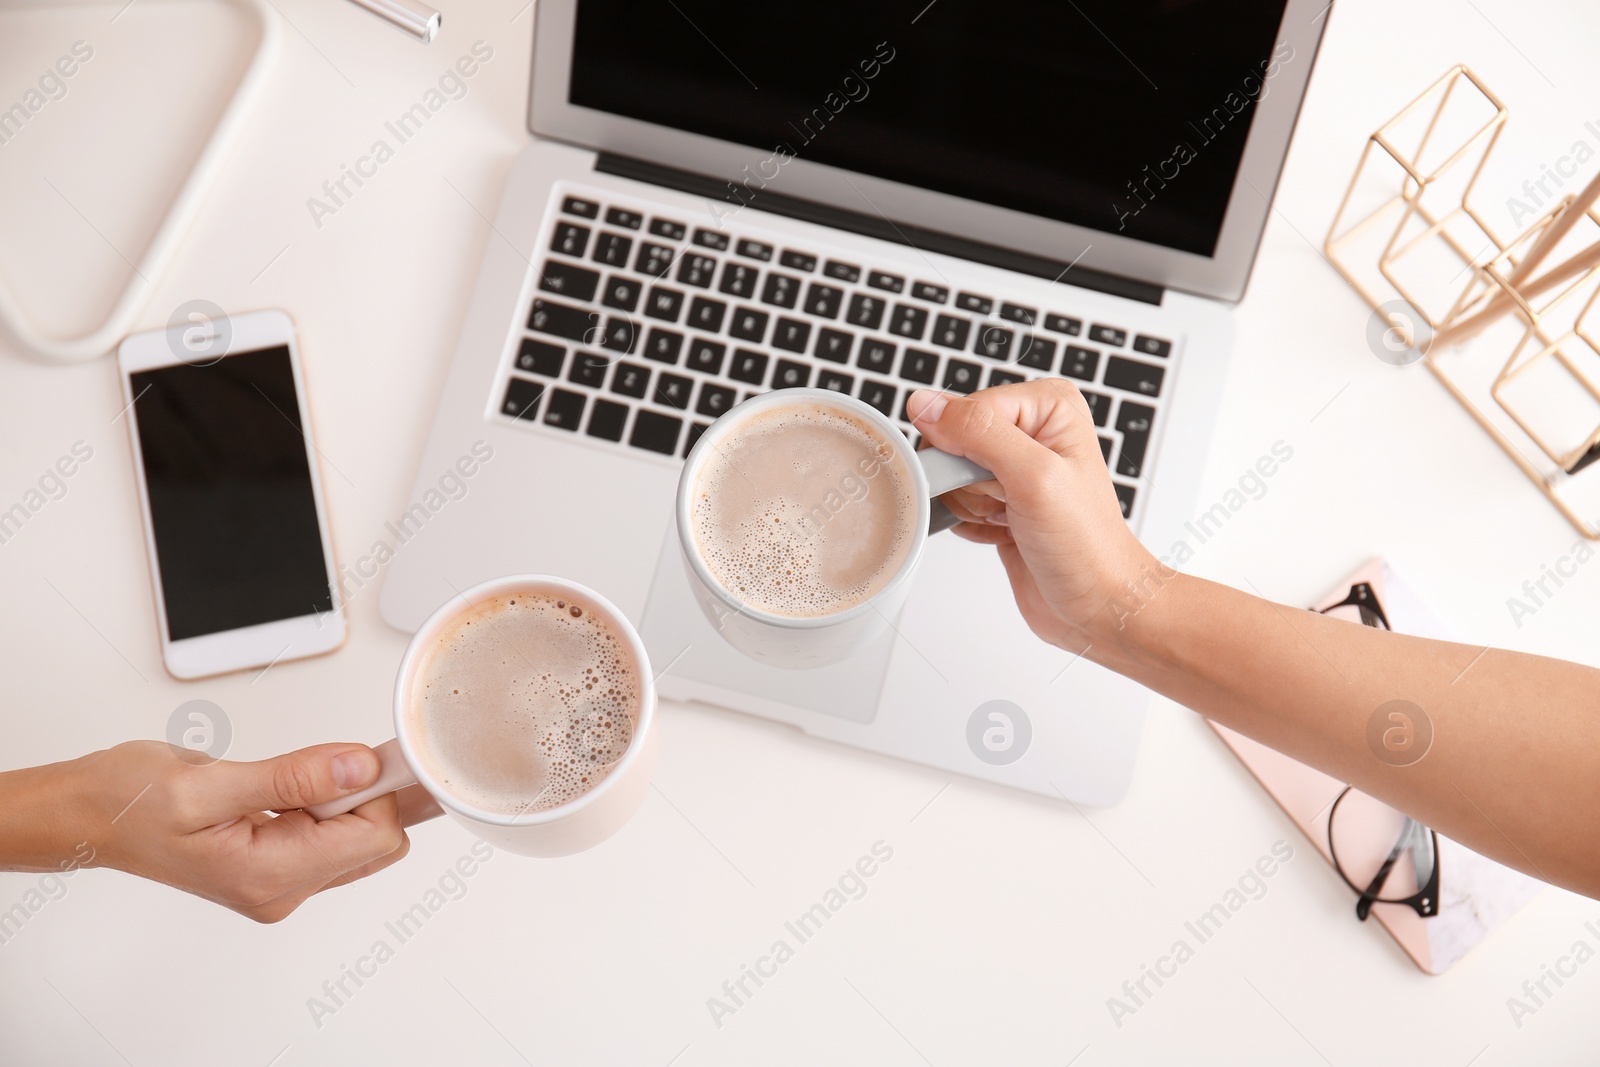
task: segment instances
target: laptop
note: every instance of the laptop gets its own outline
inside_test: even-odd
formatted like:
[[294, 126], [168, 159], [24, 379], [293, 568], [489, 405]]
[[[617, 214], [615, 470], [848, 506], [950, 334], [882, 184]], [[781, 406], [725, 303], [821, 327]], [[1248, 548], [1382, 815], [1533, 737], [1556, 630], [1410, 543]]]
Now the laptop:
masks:
[[1325, 0], [1087, 0], [976, 5], [967, 0], [902, 3], [544, 0], [537, 5], [528, 131], [496, 211], [465, 320], [380, 591], [381, 616], [405, 632], [472, 583], [515, 571], [558, 574], [600, 590], [641, 627], [663, 698], [696, 700], [790, 725], [817, 737], [1072, 802], [1109, 805], [1125, 794], [1135, 765], [1148, 691], [1036, 637], [1023, 624], [994, 551], [942, 533], [930, 539], [914, 591], [891, 629], [838, 666], [797, 671], [762, 665], [734, 651], [705, 620], [691, 597], [672, 526], [673, 492], [684, 456], [706, 426], [736, 403], [769, 390], [807, 385], [846, 392], [885, 412], [915, 441], [903, 404], [918, 386], [960, 392], [1055, 375], [1088, 396], [1124, 517], [1157, 555], [1169, 553], [1192, 514], [1231, 347], [1230, 304], [1242, 297], [1326, 17]]

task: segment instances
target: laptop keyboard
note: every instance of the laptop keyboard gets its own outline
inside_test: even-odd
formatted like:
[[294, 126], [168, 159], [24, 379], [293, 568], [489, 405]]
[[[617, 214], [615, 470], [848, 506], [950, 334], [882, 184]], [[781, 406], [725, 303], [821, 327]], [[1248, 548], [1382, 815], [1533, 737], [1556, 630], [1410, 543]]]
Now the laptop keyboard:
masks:
[[536, 267], [539, 281], [513, 358], [494, 387], [500, 415], [539, 430], [613, 444], [633, 452], [681, 461], [713, 419], [748, 397], [781, 388], [817, 386], [855, 396], [892, 418], [914, 444], [921, 442], [905, 415], [905, 400], [915, 388], [930, 387], [966, 394], [980, 388], [1056, 375], [1074, 381], [1090, 404], [1124, 517], [1131, 516], [1145, 473], [1173, 341], [1054, 308], [1022, 306], [991, 293], [970, 292], [849, 257], [831, 258], [748, 229], [708, 229], [668, 215], [624, 206], [602, 194], [557, 190], [553, 231]]

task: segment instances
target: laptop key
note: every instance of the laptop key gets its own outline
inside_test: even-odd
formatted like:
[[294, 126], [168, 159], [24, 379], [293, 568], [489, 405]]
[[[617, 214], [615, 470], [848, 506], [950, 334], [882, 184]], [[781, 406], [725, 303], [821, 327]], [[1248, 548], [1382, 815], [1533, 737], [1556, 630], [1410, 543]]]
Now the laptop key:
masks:
[[596, 353], [580, 351], [576, 353], [568, 377], [570, 381], [599, 389], [603, 385], [606, 373], [612, 362], [610, 358]]
[[816, 357], [839, 363], [847, 363], [855, 340], [854, 336], [847, 332], [829, 328], [823, 328], [819, 330], [817, 343], [813, 353]]
[[694, 232], [693, 239], [694, 244], [720, 251], [726, 251], [729, 246], [729, 240], [726, 235], [698, 227]]
[[710, 257], [692, 253], [684, 255], [681, 259], [676, 276], [679, 282], [701, 288], [709, 288], [713, 282], [717, 261]]
[[717, 333], [721, 328], [727, 308], [726, 304], [703, 297], [695, 297], [691, 302], [686, 324], [709, 333]]
[[551, 250], [575, 257], [583, 257], [591, 232], [589, 228], [565, 222], [557, 223], [551, 245]]
[[1171, 347], [1171, 342], [1141, 334], [1136, 336], [1132, 346], [1135, 351], [1145, 355], [1165, 358], [1170, 355]]
[[923, 384], [930, 384], [934, 382], [939, 357], [933, 353], [908, 348], [905, 352], [900, 369], [900, 377]]
[[768, 276], [762, 291], [761, 302], [788, 309], [794, 308], [799, 296], [799, 279], [792, 276], [771, 272]]
[[1135, 488], [1119, 483], [1114, 483], [1114, 487], [1124, 519], [1127, 519], [1131, 514], [1135, 497]]
[[546, 261], [541, 270], [540, 289], [586, 302], [592, 300], [599, 283], [600, 275], [595, 271], [558, 261]]
[[785, 250], [780, 257], [780, 263], [786, 267], [804, 272], [811, 272], [816, 269], [817, 256], [790, 250]]
[[511, 378], [501, 408], [503, 413], [518, 419], [530, 421], [536, 419], [537, 409], [545, 390], [545, 384], [519, 378]]
[[892, 414], [898, 390], [895, 386], [871, 379], [863, 379], [858, 395], [859, 399], [868, 404], [887, 416]]
[[870, 271], [868, 278], [868, 286], [897, 294], [902, 292], [904, 287], [904, 279], [894, 275], [876, 271]]
[[771, 261], [773, 250], [772, 246], [764, 243], [751, 240], [739, 240], [737, 247], [737, 255], [766, 262]]
[[677, 320], [682, 308], [684, 297], [682, 292], [653, 285], [650, 291], [645, 310], [647, 316], [673, 322]]
[[1115, 427], [1122, 432], [1123, 440], [1117, 456], [1116, 471], [1123, 476], [1136, 478], [1141, 475], [1155, 413], [1154, 408], [1124, 400], [1119, 408]]
[[836, 371], [822, 368], [818, 373], [817, 386], [822, 389], [839, 392], [848, 396], [852, 392], [854, 381], [852, 376]]
[[708, 382], [702, 382], [695, 410], [700, 414], [713, 418], [719, 417], [736, 404], [736, 393], [734, 389]]
[[956, 298], [956, 306], [963, 310], [983, 314], [989, 314], [993, 308], [993, 300], [988, 298], [965, 292], [960, 292]]
[[1075, 337], [1081, 332], [1082, 326], [1081, 320], [1057, 314], [1047, 314], [1045, 318], [1045, 329]]
[[706, 429], [711, 428], [709, 423], [697, 422], [690, 425], [681, 454], [686, 458]]
[[543, 420], [545, 424], [576, 433], [581, 422], [587, 399], [584, 394], [557, 388], [552, 390]]
[[837, 316], [844, 296], [843, 290], [823, 284], [813, 283], [808, 288], [804, 306], [806, 313], [823, 318], [832, 319]]
[[586, 433], [591, 436], [615, 442], [621, 442], [629, 409], [626, 405], [596, 397], [593, 403]]
[[833, 279], [849, 283], [855, 283], [859, 281], [861, 272], [859, 267], [837, 261], [829, 260], [825, 265], [823, 273]]
[[566, 349], [530, 338], [524, 338], [521, 342], [516, 363], [518, 370], [553, 378], [559, 378], [564, 364]]
[[606, 215], [606, 222], [613, 225], [635, 230], [639, 229], [643, 222], [643, 216], [638, 213], [624, 209], [615, 207], [608, 209]]
[[1097, 350], [1075, 345], [1067, 345], [1060, 373], [1065, 376], [1085, 381], [1093, 381], [1096, 375], [1100, 354]]
[[1021, 382], [1026, 380], [1024, 376], [996, 368], [992, 368], [989, 372], [987, 383], [987, 387], [993, 387]]
[[602, 232], [596, 241], [593, 258], [596, 262], [615, 267], [625, 267], [633, 245], [633, 239], [620, 234]]
[[664, 406], [685, 411], [689, 406], [694, 384], [692, 379], [678, 375], [662, 372], [658, 377], [653, 397], [656, 402]]
[[609, 317], [606, 323], [605, 331], [599, 342], [602, 347], [625, 354], [632, 354], [637, 342], [638, 327], [631, 319], [616, 317]]
[[1111, 398], [1106, 395], [1083, 389], [1082, 394], [1090, 406], [1094, 424], [1099, 427], [1105, 427], [1109, 419], [1111, 407]]
[[1106, 386], [1153, 397], [1158, 396], [1164, 375], [1162, 367], [1113, 356], [1108, 359], [1103, 382]]
[[642, 290], [641, 283], [614, 274], [607, 280], [601, 302], [606, 306], [626, 311], [633, 311], [638, 303]]
[[1015, 336], [1014, 331], [993, 325], [984, 325], [977, 333], [974, 349], [975, 353], [1004, 363], [1009, 360]]
[[674, 250], [669, 247], [646, 242], [641, 244], [634, 268], [637, 272], [657, 277], [665, 277], [675, 256]]
[[681, 418], [639, 408], [636, 415], [634, 426], [628, 440], [631, 446], [649, 450], [670, 456], [676, 452], [677, 442], [683, 423]]
[[803, 321], [780, 317], [775, 324], [771, 344], [775, 347], [794, 352], [804, 352], [809, 342], [812, 325]]
[[720, 373], [724, 362], [726, 350], [724, 344], [694, 337], [690, 344], [689, 351], [685, 365], [689, 369], [710, 375], [716, 375]]
[[679, 333], [658, 328], [650, 328], [644, 351], [645, 358], [664, 363], [677, 364], [684, 337]]
[[928, 311], [902, 304], [897, 304], [890, 318], [889, 332], [916, 340], [921, 340], [925, 331], [928, 318]]
[[1006, 302], [1002, 302], [1001, 306], [1000, 317], [1007, 320], [1031, 326], [1038, 321], [1038, 313], [1036, 309], [1024, 307]]
[[769, 319], [768, 313], [745, 307], [740, 307], [734, 311], [732, 320], [729, 326], [729, 332], [733, 337], [758, 343], [763, 341]]
[[948, 360], [943, 382], [944, 388], [967, 395], [977, 389], [982, 368], [977, 364], [953, 359]]
[[807, 387], [810, 383], [810, 367], [804, 364], [780, 358], [777, 362], [773, 377], [773, 388], [800, 388]]
[[598, 217], [599, 205], [593, 202], [575, 197], [566, 197], [563, 202], [562, 212], [589, 219], [594, 219]]
[[1056, 342], [1029, 334], [1022, 334], [1019, 342], [1016, 362], [1020, 365], [1046, 372], [1050, 372], [1055, 362]]
[[912, 288], [912, 294], [914, 298], [930, 302], [942, 304], [947, 302], [949, 297], [949, 290], [943, 287], [924, 282], [915, 282]]
[[1099, 436], [1098, 439], [1102, 452], [1103, 460], [1109, 468], [1111, 464], [1111, 455], [1114, 447], [1114, 443], [1110, 438], [1103, 436]]
[[1126, 343], [1127, 336], [1126, 331], [1098, 324], [1090, 326], [1089, 339], [1112, 347], [1120, 347]]
[[771, 358], [765, 354], [741, 348], [735, 350], [728, 374], [732, 379], [760, 387], [764, 384], [767, 369]]
[[639, 364], [627, 362], [618, 362], [611, 381], [611, 391], [617, 394], [642, 399], [648, 395], [652, 371], [647, 367]]
[[576, 341], [584, 341], [600, 323], [600, 316], [571, 306], [537, 298], [533, 302], [527, 327], [532, 331], [546, 333]]
[[722, 293], [741, 298], [747, 298], [752, 295], [759, 272], [755, 269], [736, 263], [729, 262], [724, 265], [719, 289]]
[[874, 339], [863, 340], [856, 364], [864, 369], [886, 374], [891, 372], [896, 350], [896, 345]]
[[649, 231], [654, 235], [677, 241], [683, 240], [688, 230], [684, 224], [661, 218], [653, 218], [650, 224]]
[[936, 317], [931, 339], [934, 344], [958, 350], [964, 350], [972, 325], [971, 320], [963, 317], [941, 314]]
[[880, 327], [887, 304], [885, 300], [862, 294], [856, 294], [851, 297], [846, 315], [846, 321], [853, 325], [865, 329], [874, 330]]

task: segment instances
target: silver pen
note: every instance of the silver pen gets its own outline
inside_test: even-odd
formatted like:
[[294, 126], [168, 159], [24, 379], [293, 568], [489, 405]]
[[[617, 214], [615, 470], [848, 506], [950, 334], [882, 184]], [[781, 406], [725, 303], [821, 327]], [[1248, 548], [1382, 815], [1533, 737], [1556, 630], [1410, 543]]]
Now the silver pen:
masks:
[[351, 0], [356, 4], [377, 15], [424, 44], [430, 43], [438, 32], [442, 21], [441, 13], [418, 0]]

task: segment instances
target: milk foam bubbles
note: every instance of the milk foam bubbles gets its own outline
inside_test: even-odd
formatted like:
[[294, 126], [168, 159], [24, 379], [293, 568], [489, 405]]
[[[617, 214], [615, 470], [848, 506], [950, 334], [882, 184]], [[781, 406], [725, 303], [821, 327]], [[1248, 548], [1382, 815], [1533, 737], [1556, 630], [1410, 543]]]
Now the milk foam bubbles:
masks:
[[628, 749], [638, 718], [642, 687], [638, 666], [628, 645], [606, 618], [579, 598], [525, 590], [489, 597], [464, 611], [442, 628], [420, 660], [409, 697], [419, 757], [446, 792], [478, 808], [509, 814], [538, 812], [571, 802], [599, 784]]
[[853, 416], [819, 404], [799, 403], [754, 414], [720, 439], [705, 460], [694, 487], [691, 522], [695, 545], [715, 580], [737, 598], [755, 608], [780, 616], [813, 617], [835, 614], [871, 598], [897, 574], [914, 542], [913, 525], [917, 515], [914, 483], [901, 458], [880, 429]]

